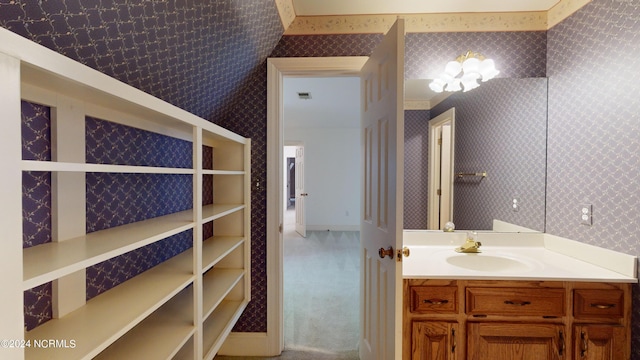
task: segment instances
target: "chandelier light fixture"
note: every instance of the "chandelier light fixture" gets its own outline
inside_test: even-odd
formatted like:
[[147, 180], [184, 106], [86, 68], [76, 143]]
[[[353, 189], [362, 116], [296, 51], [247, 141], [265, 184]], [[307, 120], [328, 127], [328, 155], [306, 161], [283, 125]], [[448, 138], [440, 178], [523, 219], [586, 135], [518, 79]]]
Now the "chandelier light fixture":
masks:
[[480, 85], [478, 81], [485, 82], [495, 77], [499, 72], [495, 67], [494, 60], [485, 58], [482, 54], [470, 51], [457, 57], [455, 61], [450, 61], [446, 66], [444, 72], [429, 84], [430, 89], [438, 93], [445, 91], [452, 92], [463, 90], [465, 92], [476, 88]]

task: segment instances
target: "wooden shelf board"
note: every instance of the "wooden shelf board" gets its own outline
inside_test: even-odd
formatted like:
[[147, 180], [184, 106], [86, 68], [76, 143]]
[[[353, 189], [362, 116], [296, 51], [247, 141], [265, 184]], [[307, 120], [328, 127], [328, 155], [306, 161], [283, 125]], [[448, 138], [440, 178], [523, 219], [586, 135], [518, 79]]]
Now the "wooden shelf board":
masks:
[[191, 210], [181, 212], [133, 223], [91, 233], [84, 236], [60, 242], [47, 243], [29, 248], [23, 250], [23, 291], [71, 273], [157, 241], [194, 227], [193, 215]]
[[204, 351], [207, 355], [203, 358], [208, 360], [213, 359], [235, 323], [246, 307], [247, 303], [246, 301], [223, 301], [216, 309], [213, 313], [203, 324], [203, 329]]
[[88, 301], [86, 305], [59, 319], [53, 319], [25, 334], [25, 339], [36, 340], [50, 339], [75, 340], [77, 346], [73, 349], [65, 348], [27, 348], [26, 359], [90, 359], [97, 355], [191, 283], [195, 277], [192, 273], [193, 254], [190, 249]]
[[208, 222], [219, 218], [237, 211], [244, 209], [245, 205], [243, 204], [216, 204], [210, 205], [203, 206], [202, 210], [203, 216], [203, 222]]
[[194, 360], [195, 356], [194, 351], [193, 337], [182, 347], [172, 360]]
[[70, 172], [84, 172], [107, 173], [146, 173], [169, 174], [195, 174], [194, 168], [175, 168], [163, 167], [141, 166], [120, 165], [102, 164], [78, 163], [43, 161], [23, 160], [22, 162], [24, 171]]
[[208, 169], [210, 170], [203, 170], [203, 174], [208, 175], [245, 175], [245, 171], [222, 170], [212, 170]]
[[164, 359], [171, 360], [191, 337], [195, 332], [193, 317], [193, 289], [185, 289], [128, 332], [93, 359], [130, 359], [134, 360], [147, 358], [152, 359]]
[[244, 269], [216, 269], [214, 268], [203, 276], [203, 308], [204, 318], [207, 319], [211, 313], [215, 311], [218, 305], [222, 303], [224, 298], [243, 277], [244, 273]]
[[228, 254], [234, 250], [244, 242], [244, 237], [239, 236], [237, 237], [217, 237], [215, 236], [208, 239], [203, 242], [202, 256], [203, 272], [208, 270]]

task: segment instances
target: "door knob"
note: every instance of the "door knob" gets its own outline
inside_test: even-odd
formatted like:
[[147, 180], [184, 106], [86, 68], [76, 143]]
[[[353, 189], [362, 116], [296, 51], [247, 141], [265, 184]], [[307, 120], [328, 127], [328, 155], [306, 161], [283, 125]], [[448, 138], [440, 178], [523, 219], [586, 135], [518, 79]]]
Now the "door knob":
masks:
[[387, 256], [391, 259], [393, 259], [394, 255], [393, 247], [389, 246], [387, 249], [381, 248], [379, 250], [379, 257], [382, 258], [383, 258]]
[[308, 193], [301, 193], [300, 196], [304, 196], [304, 197], [308, 196]]

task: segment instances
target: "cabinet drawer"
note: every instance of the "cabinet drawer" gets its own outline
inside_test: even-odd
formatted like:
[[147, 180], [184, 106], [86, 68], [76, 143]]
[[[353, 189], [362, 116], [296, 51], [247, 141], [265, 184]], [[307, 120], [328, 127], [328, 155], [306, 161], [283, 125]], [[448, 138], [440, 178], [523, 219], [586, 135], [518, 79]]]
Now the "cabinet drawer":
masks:
[[424, 313], [457, 313], [457, 287], [445, 286], [410, 286], [411, 302], [411, 312]]
[[471, 287], [466, 289], [466, 310], [469, 315], [494, 315], [517, 316], [539, 316], [560, 317], [565, 315], [565, 289], [519, 288], [475, 288]]
[[624, 291], [617, 289], [576, 289], [574, 292], [574, 304], [573, 308], [575, 318], [605, 318], [618, 319], [623, 317], [624, 313]]

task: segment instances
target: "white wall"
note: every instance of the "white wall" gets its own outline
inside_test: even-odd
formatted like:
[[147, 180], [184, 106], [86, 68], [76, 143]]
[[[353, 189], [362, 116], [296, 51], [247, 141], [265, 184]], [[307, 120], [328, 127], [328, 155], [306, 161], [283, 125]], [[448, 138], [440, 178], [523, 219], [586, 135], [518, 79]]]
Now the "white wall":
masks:
[[309, 195], [306, 199], [306, 214], [307, 230], [359, 230], [360, 203], [361, 191], [360, 130], [356, 128], [285, 128], [285, 141], [303, 142], [305, 151], [305, 190]]
[[[348, 230], [359, 231], [360, 222], [361, 192], [360, 99], [360, 79], [356, 77], [321, 77], [311, 78], [285, 77], [283, 87], [284, 125], [284, 141], [288, 144], [303, 144], [305, 161], [305, 192], [309, 194], [305, 199], [307, 230]], [[311, 99], [299, 99], [298, 92], [310, 92]]]

